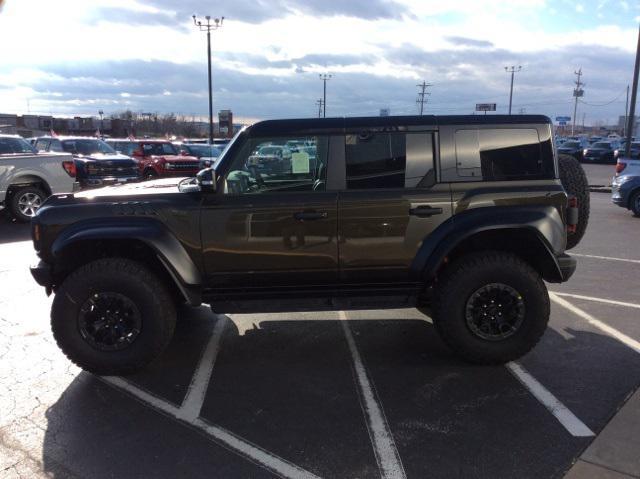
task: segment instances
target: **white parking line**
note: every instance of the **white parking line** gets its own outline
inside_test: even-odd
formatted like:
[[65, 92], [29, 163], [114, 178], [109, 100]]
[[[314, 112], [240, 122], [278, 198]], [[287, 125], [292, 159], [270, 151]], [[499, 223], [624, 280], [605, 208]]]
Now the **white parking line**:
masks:
[[596, 435], [550, 392], [519, 364], [515, 362], [510, 362], [506, 366], [509, 370], [519, 381], [522, 385], [530, 391], [533, 396], [549, 410], [571, 435], [575, 437], [588, 437]]
[[640, 342], [637, 341], [594, 317], [586, 312], [560, 297], [556, 293], [549, 292], [550, 299], [559, 305], [579, 316], [590, 324], [616, 339], [637, 352], [640, 353]]
[[212, 425], [199, 418], [191, 420], [181, 419], [179, 414], [180, 408], [137, 387], [119, 377], [103, 377], [98, 378], [120, 390], [125, 391], [144, 404], [152, 407], [168, 415], [184, 422], [202, 431], [212, 438], [215, 442], [249, 460], [254, 463], [267, 469], [279, 476], [289, 479], [319, 479], [317, 476], [233, 434], [218, 426]]
[[581, 254], [575, 253], [571, 253], [571, 256], [581, 257], [588, 258], [606, 260], [624, 262], [632, 263], [636, 264], [640, 264], [640, 260], [629, 259], [613, 257], [600, 256], [596, 255]]
[[350, 329], [346, 321], [347, 317], [345, 311], [339, 311], [342, 326], [351, 354], [358, 383], [362, 409], [367, 420], [367, 425], [378, 465], [383, 479], [405, 479], [406, 475], [391, 432], [387, 422], [382, 408], [377, 399], [356, 345]]
[[179, 411], [178, 418], [188, 421], [192, 421], [199, 417], [219, 349], [221, 337], [229, 320], [225, 315], [217, 315], [217, 321], [211, 336], [205, 348]]
[[554, 295], [565, 297], [584, 300], [588, 301], [597, 302], [619, 306], [640, 309], [640, 305], [638, 304], [618, 301], [601, 298], [580, 295], [565, 293], [557, 292], [553, 292]]

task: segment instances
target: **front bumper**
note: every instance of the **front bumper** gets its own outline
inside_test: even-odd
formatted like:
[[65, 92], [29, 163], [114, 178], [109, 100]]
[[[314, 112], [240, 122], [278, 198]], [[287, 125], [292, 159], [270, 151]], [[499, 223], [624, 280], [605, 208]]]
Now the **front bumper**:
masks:
[[81, 178], [79, 181], [81, 189], [89, 188], [93, 188], [105, 186], [113, 185], [121, 183], [128, 183], [137, 181], [141, 180], [139, 176], [132, 176], [128, 177], [93, 177]]
[[46, 288], [47, 294], [50, 294], [53, 286], [53, 272], [51, 266], [47, 263], [41, 260], [37, 265], [30, 267], [30, 271], [33, 277], [38, 284]]
[[559, 266], [562, 278], [562, 282], [567, 281], [574, 273], [576, 269], [577, 265], [577, 260], [573, 257], [566, 254], [563, 254], [557, 257], [558, 265]]

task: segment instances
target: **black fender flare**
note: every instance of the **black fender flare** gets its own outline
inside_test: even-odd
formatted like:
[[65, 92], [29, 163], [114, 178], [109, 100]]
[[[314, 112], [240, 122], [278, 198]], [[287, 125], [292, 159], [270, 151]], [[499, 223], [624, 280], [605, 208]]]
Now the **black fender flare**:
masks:
[[77, 222], [63, 230], [57, 237], [51, 247], [51, 253], [54, 259], [59, 257], [63, 251], [71, 245], [80, 241], [95, 240], [138, 240], [153, 249], [159, 260], [167, 271], [189, 304], [198, 306], [201, 302], [202, 277], [199, 270], [183, 246], [173, 234], [159, 221], [151, 218], [125, 218], [119, 217], [88, 220]]
[[479, 233], [500, 230], [520, 230], [535, 235], [548, 254], [550, 262], [554, 267], [544, 275], [546, 280], [554, 282], [562, 281], [563, 275], [558, 258], [563, 255], [566, 243], [566, 230], [562, 219], [557, 209], [552, 206], [530, 206], [499, 206], [471, 209], [453, 216], [443, 223], [424, 239], [411, 265], [412, 276], [428, 281], [434, 279], [440, 266], [449, 254], [464, 241]]

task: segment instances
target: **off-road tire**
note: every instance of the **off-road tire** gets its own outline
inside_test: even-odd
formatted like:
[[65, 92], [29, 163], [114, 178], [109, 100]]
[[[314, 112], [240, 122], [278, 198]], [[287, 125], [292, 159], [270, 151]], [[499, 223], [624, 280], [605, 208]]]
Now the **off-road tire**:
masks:
[[571, 249], [578, 245], [585, 233], [588, 225], [590, 210], [590, 199], [588, 179], [580, 163], [573, 156], [560, 154], [559, 157], [559, 169], [561, 182], [565, 190], [568, 194], [576, 197], [578, 202], [578, 222], [575, 233], [568, 233], [566, 250]]
[[149, 168], [143, 172], [143, 179], [146, 180], [153, 180], [159, 178], [159, 176], [157, 172], [151, 168]]
[[[515, 360], [527, 353], [536, 345], [546, 329], [550, 312], [548, 292], [544, 283], [539, 274], [530, 266], [515, 254], [492, 251], [485, 251], [469, 254], [453, 262], [445, 271], [435, 289], [433, 309], [433, 322], [442, 340], [458, 355], [469, 362], [481, 364], [500, 364]], [[511, 287], [519, 293], [524, 303], [524, 318], [519, 328], [509, 337], [495, 341], [484, 339], [473, 333], [466, 320], [466, 306], [470, 297], [482, 287], [494, 283], [500, 283]]]
[[26, 196], [24, 195], [34, 195], [38, 197], [41, 205], [46, 200], [47, 194], [42, 190], [34, 186], [24, 186], [16, 189], [12, 191], [9, 207], [11, 215], [19, 222], [25, 223], [30, 221], [32, 216], [23, 213], [20, 208], [20, 200]]
[[[56, 293], [51, 310], [51, 324], [54, 337], [58, 345], [69, 359], [83, 369], [99, 375], [124, 375], [136, 372], [159, 356], [169, 343], [173, 335], [176, 321], [176, 312], [172, 297], [166, 285], [154, 274], [140, 263], [122, 258], [107, 258], [94, 261], [79, 268], [66, 278]], [[95, 348], [84, 339], [80, 333], [79, 318], [80, 310], [85, 301], [92, 295], [101, 292], [109, 292], [122, 294], [131, 299], [139, 311], [141, 319], [140, 332], [135, 340], [125, 349], [114, 351], [103, 351]]]

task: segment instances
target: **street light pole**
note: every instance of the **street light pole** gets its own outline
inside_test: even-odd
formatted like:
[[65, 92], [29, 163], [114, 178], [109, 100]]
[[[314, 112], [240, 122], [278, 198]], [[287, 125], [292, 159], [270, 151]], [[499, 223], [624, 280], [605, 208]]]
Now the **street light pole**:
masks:
[[209, 109], [209, 143], [213, 145], [213, 100], [212, 77], [211, 44], [211, 31], [216, 30], [222, 26], [224, 19], [224, 17], [212, 19], [209, 15], [205, 16], [205, 21], [199, 20], [194, 13], [192, 17], [195, 26], [201, 31], [206, 31], [207, 35], [207, 46], [208, 68]]
[[103, 120], [103, 114], [104, 114], [103, 110], [99, 110], [98, 112], [100, 117], [100, 131], [101, 135], [104, 135]]
[[634, 71], [633, 84], [631, 94], [631, 101], [627, 123], [627, 141], [625, 145], [625, 157], [629, 159], [631, 151], [631, 143], [634, 129], [635, 111], [637, 98], [640, 69], [640, 29], [639, 27], [638, 40]]
[[509, 73], [511, 73], [511, 84], [510, 88], [509, 107], [508, 114], [511, 115], [512, 113], [512, 99], [513, 95], [514, 77], [516, 72], [520, 72], [522, 68], [521, 66], [513, 66], [509, 67], [505, 67], [505, 71]]
[[323, 117], [326, 118], [326, 95], [327, 81], [331, 79], [333, 75], [329, 74], [320, 74], [319, 76], [320, 78], [323, 82]]

